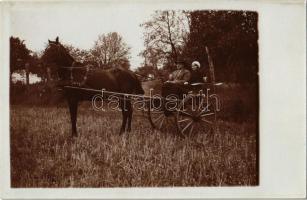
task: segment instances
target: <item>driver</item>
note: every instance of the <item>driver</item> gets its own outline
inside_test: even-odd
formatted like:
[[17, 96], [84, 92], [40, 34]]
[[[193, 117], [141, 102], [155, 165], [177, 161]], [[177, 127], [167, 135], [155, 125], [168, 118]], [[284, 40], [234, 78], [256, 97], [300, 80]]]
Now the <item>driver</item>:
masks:
[[169, 75], [169, 80], [165, 82], [169, 83], [180, 84], [180, 85], [187, 84], [190, 79], [191, 74], [189, 70], [185, 69], [185, 62], [183, 60], [179, 60], [175, 62], [177, 63], [176, 64], [177, 70], [176, 70]]
[[177, 70], [176, 70], [169, 75], [169, 80], [164, 83], [162, 87], [162, 97], [167, 97], [170, 95], [174, 96], [174, 95], [181, 99], [182, 97], [183, 99], [183, 95], [187, 93], [188, 82], [190, 78], [191, 74], [190, 71], [185, 68], [185, 62], [182, 60], [177, 60], [176, 63]]

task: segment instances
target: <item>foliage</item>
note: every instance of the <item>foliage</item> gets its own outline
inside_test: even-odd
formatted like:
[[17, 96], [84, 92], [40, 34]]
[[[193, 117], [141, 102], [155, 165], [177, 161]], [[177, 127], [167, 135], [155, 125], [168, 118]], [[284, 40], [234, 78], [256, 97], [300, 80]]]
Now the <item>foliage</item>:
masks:
[[214, 61], [216, 76], [219, 81], [232, 82], [247, 82], [256, 84], [257, 80], [258, 62], [258, 31], [257, 26], [258, 16], [256, 12], [238, 11], [210, 11], [206, 12], [202, 11], [194, 11], [190, 13], [190, 33], [188, 41], [184, 51], [184, 54], [187, 61], [191, 62], [194, 60], [199, 60], [203, 66], [208, 66], [207, 56], [206, 55], [205, 46], [209, 47], [211, 56]]
[[122, 36], [120, 35], [116, 32], [110, 32], [112, 33], [104, 34], [100, 35], [95, 43], [94, 47], [91, 51], [91, 53], [94, 59], [99, 65], [99, 67], [106, 68], [108, 68], [123, 65], [123, 67], [129, 68], [130, 65], [129, 60], [130, 49], [127, 45], [123, 40]]
[[21, 38], [11, 36], [10, 39], [10, 73], [12, 74], [15, 70], [24, 69], [25, 66], [28, 61], [29, 61], [30, 57], [30, 51], [26, 46], [24, 43], [24, 40], [19, 39]]
[[35, 106], [58, 105], [63, 104], [65, 101], [64, 96], [59, 90], [58, 92], [58, 88], [51, 84], [47, 84], [43, 82], [32, 84], [28, 86], [25, 85], [20, 81], [16, 83], [11, 83], [10, 90], [10, 104], [13, 105], [22, 105]]
[[155, 11], [150, 20], [140, 25], [144, 28], [144, 38], [145, 50], [141, 52], [140, 56], [143, 56], [145, 60], [144, 65], [151, 65], [157, 67], [162, 65], [168, 60], [172, 60], [172, 62], [176, 61], [180, 56], [184, 45], [188, 35], [189, 30], [187, 19], [185, 13], [182, 11]]
[[145, 65], [151, 65], [156, 67], [160, 64], [164, 69], [169, 71], [173, 70], [173, 63], [179, 56], [187, 62], [185, 63], [191, 63], [196, 60], [200, 62], [202, 66], [208, 68], [208, 62], [205, 47], [208, 47], [215, 66], [215, 72], [217, 81], [227, 82], [248, 83], [257, 84], [258, 76], [257, 77], [258, 67], [258, 27], [257, 29], [258, 16], [256, 12], [242, 11], [156, 11], [150, 20], [141, 25], [145, 29], [144, 36], [145, 49], [139, 54], [145, 58]]
[[44, 67], [42, 63], [41, 58], [38, 54], [39, 53], [33, 52], [31, 56], [29, 61], [30, 65], [30, 72], [36, 74], [40, 77], [45, 78], [46, 74]]
[[75, 60], [76, 61], [82, 63], [87, 62], [94, 61], [94, 60], [93, 56], [89, 50], [80, 49], [69, 44], [65, 44], [64, 46], [68, 51], [70, 54]]
[[40, 57], [37, 53], [32, 51], [28, 49], [24, 43], [24, 40], [19, 39], [21, 38], [11, 36], [10, 39], [10, 73], [21, 73], [26, 75], [26, 84], [29, 85], [29, 77], [30, 73], [36, 74], [44, 79], [45, 77], [45, 70], [42, 64], [41, 63]]

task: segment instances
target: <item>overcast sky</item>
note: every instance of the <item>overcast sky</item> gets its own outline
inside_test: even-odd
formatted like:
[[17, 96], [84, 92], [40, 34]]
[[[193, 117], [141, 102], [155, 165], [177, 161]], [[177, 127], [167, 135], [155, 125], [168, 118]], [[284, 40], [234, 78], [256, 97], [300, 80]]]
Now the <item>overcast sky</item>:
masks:
[[138, 55], [140, 51], [144, 49], [142, 36], [143, 30], [139, 25], [149, 19], [154, 10], [140, 6], [115, 5], [99, 4], [84, 4], [63, 3], [41, 4], [16, 4], [11, 6], [11, 35], [19, 37], [24, 40], [28, 48], [34, 51], [40, 51], [44, 49], [49, 39], [54, 40], [56, 36], [59, 36], [61, 43], [70, 44], [76, 47], [84, 49], [89, 49], [93, 47], [95, 39], [96, 41], [99, 34], [115, 31], [119, 33], [127, 44], [131, 47], [131, 68], [137, 68], [143, 60]]

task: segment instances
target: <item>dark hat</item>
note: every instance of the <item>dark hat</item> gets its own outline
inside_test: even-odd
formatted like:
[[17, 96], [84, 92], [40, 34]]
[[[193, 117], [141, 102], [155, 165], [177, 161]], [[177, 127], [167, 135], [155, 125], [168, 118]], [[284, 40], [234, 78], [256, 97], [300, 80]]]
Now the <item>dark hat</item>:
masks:
[[185, 65], [186, 64], [184, 60], [179, 59], [174, 62], [177, 64], [181, 64]]

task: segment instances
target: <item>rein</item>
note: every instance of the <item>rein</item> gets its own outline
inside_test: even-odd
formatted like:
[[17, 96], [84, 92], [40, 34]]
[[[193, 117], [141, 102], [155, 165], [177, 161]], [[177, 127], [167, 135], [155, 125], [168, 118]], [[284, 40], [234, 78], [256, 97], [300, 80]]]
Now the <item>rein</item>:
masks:
[[[88, 73], [90, 71], [89, 66], [92, 66], [90, 65], [85, 65], [87, 66], [71, 67], [66, 67], [62, 66], [58, 68], [60, 68], [70, 70], [70, 83], [76, 85], [80, 86], [84, 85], [87, 79]], [[80, 83], [73, 82], [73, 69], [85, 69], [86, 67], [86, 72], [82, 82]], [[144, 78], [146, 81], [148, 78], [152, 78], [149, 76], [145, 76], [141, 74], [134, 72], [134, 73], [136, 76]], [[155, 77], [154, 80], [160, 80], [164, 81], [163, 80], [159, 75], [156, 79]]]
[[60, 67], [58, 68], [69, 69], [78, 69], [87, 68], [88, 66], [87, 64], [86, 66], [76, 67]]
[[[146, 80], [152, 77], [148, 76], [145, 76], [141, 74], [134, 72], [134, 73], [136, 76], [144, 78]], [[161, 76], [158, 76], [152, 80], [159, 80], [163, 81], [162, 77]]]

